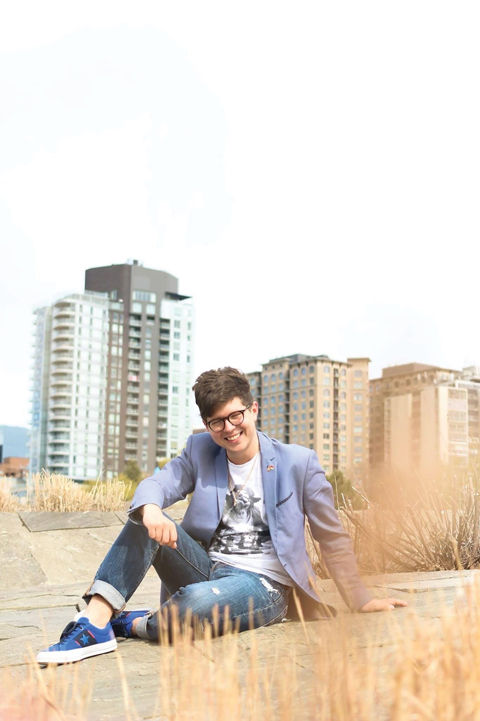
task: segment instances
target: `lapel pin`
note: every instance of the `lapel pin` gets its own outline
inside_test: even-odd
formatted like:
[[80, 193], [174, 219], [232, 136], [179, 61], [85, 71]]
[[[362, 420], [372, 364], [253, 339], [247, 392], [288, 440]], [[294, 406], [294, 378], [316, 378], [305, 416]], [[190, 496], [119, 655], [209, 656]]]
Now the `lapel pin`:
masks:
[[267, 473], [269, 471], [274, 470], [274, 466], [272, 465], [268, 465], [266, 471], [267, 469]]

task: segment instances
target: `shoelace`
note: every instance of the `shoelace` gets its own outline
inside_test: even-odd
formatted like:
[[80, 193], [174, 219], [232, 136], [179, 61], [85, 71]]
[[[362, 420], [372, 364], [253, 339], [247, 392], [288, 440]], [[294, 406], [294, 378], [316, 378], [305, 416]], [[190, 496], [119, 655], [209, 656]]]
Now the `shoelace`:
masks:
[[72, 621], [67, 624], [60, 637], [60, 642], [67, 641], [69, 638], [71, 636], [78, 631], [82, 630], [88, 624], [84, 622]]

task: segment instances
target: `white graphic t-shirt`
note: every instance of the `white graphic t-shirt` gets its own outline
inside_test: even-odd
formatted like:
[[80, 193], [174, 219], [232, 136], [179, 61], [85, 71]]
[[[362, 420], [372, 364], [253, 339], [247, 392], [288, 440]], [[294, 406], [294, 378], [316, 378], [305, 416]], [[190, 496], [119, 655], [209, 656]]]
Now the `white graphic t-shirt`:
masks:
[[282, 566], [273, 547], [267, 520], [262, 479], [260, 453], [245, 464], [237, 465], [227, 461], [230, 478], [223, 515], [219, 525], [212, 539], [208, 553], [213, 562], [220, 561], [236, 567], [265, 575], [285, 585], [294, 586], [293, 582]]

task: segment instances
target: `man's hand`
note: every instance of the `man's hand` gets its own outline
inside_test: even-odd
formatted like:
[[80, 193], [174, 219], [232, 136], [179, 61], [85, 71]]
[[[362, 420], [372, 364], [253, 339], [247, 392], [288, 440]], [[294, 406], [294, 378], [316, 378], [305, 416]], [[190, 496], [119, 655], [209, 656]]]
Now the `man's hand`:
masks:
[[376, 612], [385, 611], [389, 611], [394, 610], [395, 607], [405, 607], [408, 605], [405, 601], [393, 598], [386, 599], [373, 599], [359, 609], [359, 612], [364, 613]]
[[177, 546], [177, 530], [175, 524], [169, 519], [164, 516], [160, 507], [155, 504], [147, 504], [142, 507], [142, 515], [143, 523], [148, 531], [149, 537], [155, 540], [161, 545], [165, 545], [175, 549]]

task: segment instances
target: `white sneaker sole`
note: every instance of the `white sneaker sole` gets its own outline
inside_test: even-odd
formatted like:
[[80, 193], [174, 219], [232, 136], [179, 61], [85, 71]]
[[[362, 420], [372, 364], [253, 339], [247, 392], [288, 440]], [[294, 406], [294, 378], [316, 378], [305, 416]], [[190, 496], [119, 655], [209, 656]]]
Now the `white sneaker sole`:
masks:
[[43, 651], [37, 654], [36, 659], [38, 663], [45, 664], [60, 664], [74, 662], [82, 660], [86, 658], [114, 651], [117, 647], [116, 638], [107, 642], [100, 643], [89, 647], [74, 649], [66, 651]]

